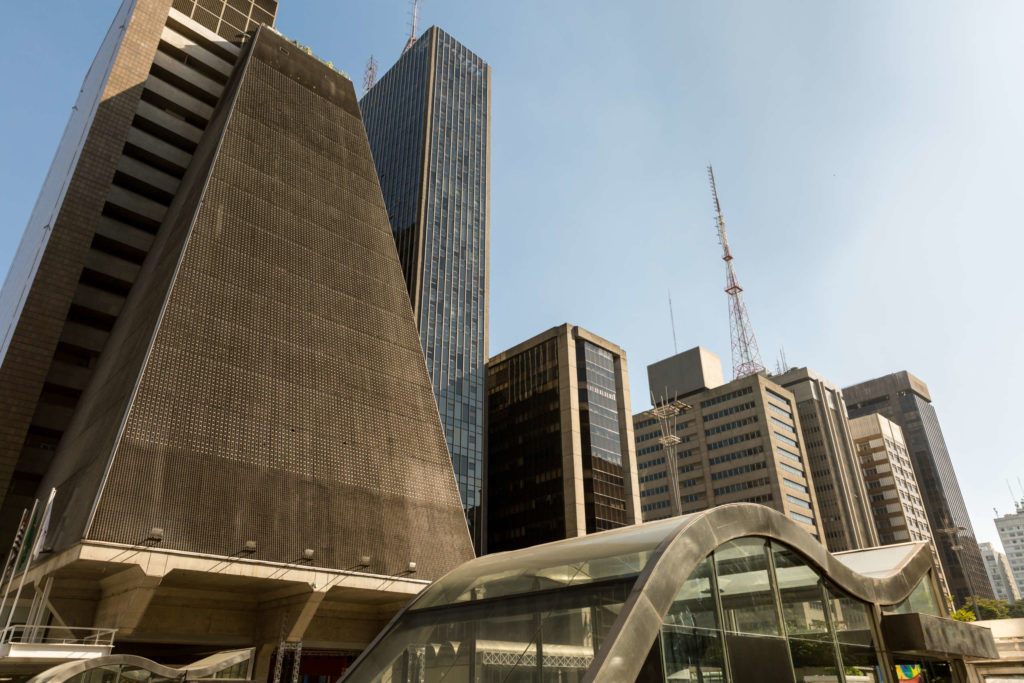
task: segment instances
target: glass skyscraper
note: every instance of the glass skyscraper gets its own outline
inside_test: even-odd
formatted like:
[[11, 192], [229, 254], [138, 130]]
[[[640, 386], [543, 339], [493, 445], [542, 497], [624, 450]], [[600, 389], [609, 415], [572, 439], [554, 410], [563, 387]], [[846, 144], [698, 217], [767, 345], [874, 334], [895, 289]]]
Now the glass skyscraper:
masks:
[[421, 342], [471, 533], [478, 550], [483, 551], [484, 531], [482, 488], [486, 434], [484, 413], [488, 307], [490, 68], [483, 60], [438, 27], [431, 27], [402, 55], [394, 66], [364, 95], [360, 105], [419, 330]]

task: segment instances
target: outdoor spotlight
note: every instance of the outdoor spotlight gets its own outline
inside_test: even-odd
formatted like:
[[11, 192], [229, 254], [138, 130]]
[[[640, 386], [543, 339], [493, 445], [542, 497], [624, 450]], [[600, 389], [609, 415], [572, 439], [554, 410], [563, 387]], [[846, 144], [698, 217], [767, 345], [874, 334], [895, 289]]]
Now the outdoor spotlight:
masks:
[[246, 540], [243, 546], [242, 552], [247, 553], [254, 553], [257, 548], [257, 544], [255, 540]]
[[310, 560], [313, 558], [314, 554], [314, 550], [310, 548], [306, 548], [303, 552], [303, 558], [306, 560]]
[[416, 573], [417, 563], [413, 561], [411, 561], [408, 565], [408, 570], [406, 570], [410, 573]]
[[150, 529], [147, 539], [147, 541], [156, 542], [162, 541], [164, 534], [164, 528], [154, 527]]

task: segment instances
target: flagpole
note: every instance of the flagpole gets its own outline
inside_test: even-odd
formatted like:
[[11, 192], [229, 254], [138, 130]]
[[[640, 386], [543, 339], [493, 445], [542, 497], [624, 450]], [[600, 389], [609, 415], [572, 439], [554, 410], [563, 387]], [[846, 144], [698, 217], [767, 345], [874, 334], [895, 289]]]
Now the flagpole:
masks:
[[6, 605], [9, 589], [7, 585], [8, 581], [8, 572], [12, 566], [12, 561], [15, 561], [22, 543], [26, 525], [27, 525], [26, 518], [28, 514], [28, 509], [24, 509], [21, 518], [15, 540], [8, 555], [2, 575], [0, 575], [0, 585], [3, 589], [3, 596], [0, 600], [0, 614], [1, 616]]
[[[9, 630], [17, 604], [21, 594], [30, 563], [31, 556], [31, 552], [26, 554], [26, 564], [22, 574], [18, 589], [10, 610], [4, 629], [2, 634], [7, 640], [3, 642], [10, 642], [10, 635]], [[34, 520], [36, 511], [39, 502], [37, 498], [34, 502], [30, 516], [30, 528]], [[16, 574], [18, 569], [18, 561], [15, 559], [14, 574]], [[28, 530], [26, 530], [26, 535], [28, 534]]]

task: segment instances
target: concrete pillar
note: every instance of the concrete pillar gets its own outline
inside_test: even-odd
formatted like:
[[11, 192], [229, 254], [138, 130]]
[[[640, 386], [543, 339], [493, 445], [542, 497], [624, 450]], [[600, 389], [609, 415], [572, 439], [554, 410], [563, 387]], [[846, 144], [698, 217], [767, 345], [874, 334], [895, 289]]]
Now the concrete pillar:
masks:
[[104, 579], [100, 583], [102, 594], [96, 610], [95, 626], [101, 628], [117, 628], [119, 636], [131, 635], [141, 622], [157, 589], [161, 582], [162, 576], [147, 575], [140, 567], [136, 566]]

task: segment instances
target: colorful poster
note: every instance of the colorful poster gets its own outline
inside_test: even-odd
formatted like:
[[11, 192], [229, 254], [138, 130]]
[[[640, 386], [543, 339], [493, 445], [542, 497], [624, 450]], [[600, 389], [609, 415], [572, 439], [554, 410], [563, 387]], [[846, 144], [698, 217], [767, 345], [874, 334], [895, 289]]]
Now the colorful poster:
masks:
[[896, 665], [897, 680], [902, 681], [906, 681], [909, 683], [923, 683], [921, 664], [909, 664], [907, 665]]

